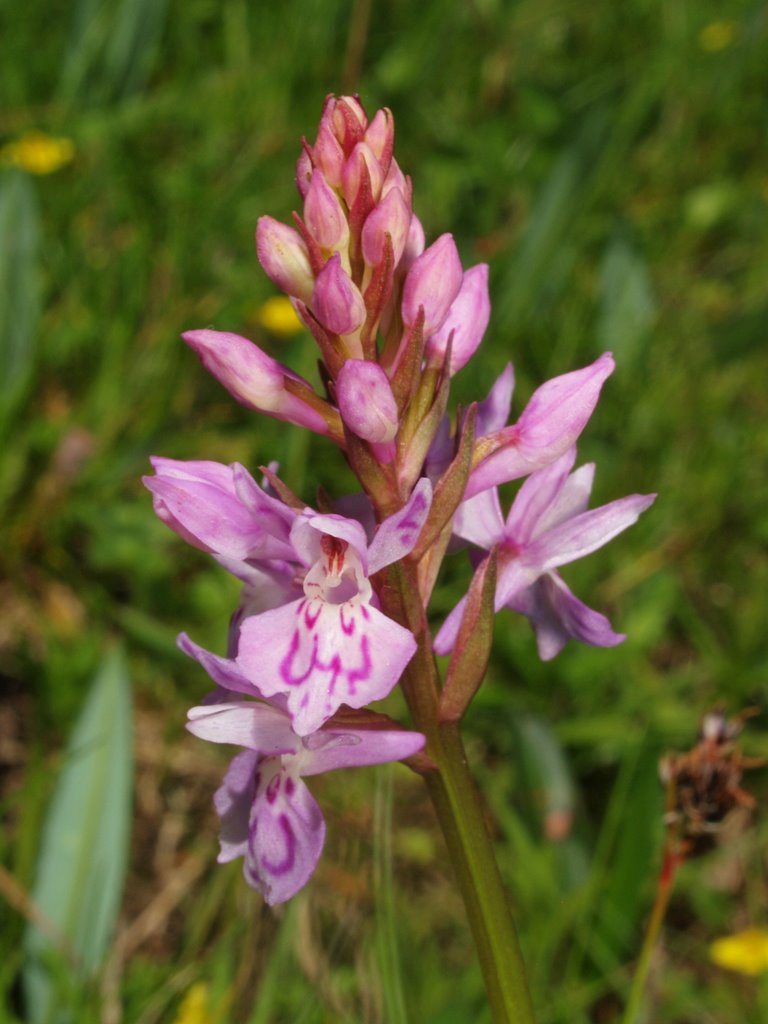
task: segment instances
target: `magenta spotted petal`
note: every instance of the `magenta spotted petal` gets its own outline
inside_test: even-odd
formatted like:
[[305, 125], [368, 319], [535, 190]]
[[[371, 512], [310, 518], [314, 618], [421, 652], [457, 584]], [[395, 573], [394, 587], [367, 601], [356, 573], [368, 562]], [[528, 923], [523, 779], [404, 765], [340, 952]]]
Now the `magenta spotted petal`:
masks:
[[357, 709], [385, 697], [393, 688], [416, 649], [416, 643], [410, 631], [388, 618], [370, 604], [349, 600], [338, 605], [319, 597], [304, 599], [247, 619], [241, 628], [237, 665], [245, 675], [258, 681], [264, 695], [286, 694], [295, 732], [302, 736], [314, 732], [343, 704]]
[[268, 759], [258, 767], [256, 792], [251, 811], [249, 833], [244, 869], [245, 879], [263, 895], [268, 904], [275, 905], [286, 901], [305, 885], [317, 865], [324, 843], [326, 826], [321, 810], [306, 785], [289, 771], [276, 759]]

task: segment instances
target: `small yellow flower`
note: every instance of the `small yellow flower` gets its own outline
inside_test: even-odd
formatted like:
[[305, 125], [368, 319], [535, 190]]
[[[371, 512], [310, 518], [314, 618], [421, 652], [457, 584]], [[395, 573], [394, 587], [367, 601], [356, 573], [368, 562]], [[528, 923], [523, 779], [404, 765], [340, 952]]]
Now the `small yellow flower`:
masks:
[[197, 982], [190, 987], [180, 1005], [174, 1024], [210, 1024], [211, 1017], [208, 1002], [208, 986], [203, 982]]
[[256, 318], [259, 324], [272, 334], [283, 337], [289, 337], [304, 329], [289, 299], [284, 296], [273, 296], [261, 305], [256, 312]]
[[748, 976], [756, 976], [768, 970], [768, 931], [752, 928], [739, 933], [721, 938], [712, 943], [710, 947], [710, 958], [717, 965]]
[[32, 174], [43, 175], [53, 173], [73, 160], [75, 151], [74, 143], [71, 139], [60, 137], [53, 137], [38, 131], [30, 131], [0, 148], [0, 163], [10, 164]]
[[700, 30], [698, 39], [700, 48], [707, 52], [719, 52], [732, 44], [736, 36], [737, 27], [736, 22], [729, 20], [713, 21]]

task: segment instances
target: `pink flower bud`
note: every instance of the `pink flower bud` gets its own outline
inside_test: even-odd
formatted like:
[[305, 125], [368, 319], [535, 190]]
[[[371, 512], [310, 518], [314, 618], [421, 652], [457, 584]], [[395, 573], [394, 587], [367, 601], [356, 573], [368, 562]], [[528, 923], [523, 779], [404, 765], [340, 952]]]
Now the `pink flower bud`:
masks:
[[349, 334], [362, 325], [366, 316], [366, 307], [362, 296], [341, 265], [340, 255], [336, 252], [325, 265], [317, 277], [312, 298], [312, 308], [319, 321], [331, 332], [338, 335]]
[[[280, 419], [300, 425], [322, 434], [330, 433], [329, 424], [319, 412], [293, 394], [285, 390], [286, 378], [304, 385], [308, 397], [315, 397], [310, 385], [262, 351], [258, 346], [236, 334], [205, 329], [183, 333], [182, 337], [198, 355], [206, 369], [242, 404]], [[324, 403], [318, 398], [316, 404], [321, 408]]]
[[441, 326], [461, 286], [463, 275], [460, 259], [452, 236], [446, 233], [441, 236], [415, 260], [406, 277], [403, 288], [402, 313], [404, 324], [409, 327], [416, 321], [420, 307], [424, 307], [424, 337], [427, 338]]
[[307, 248], [297, 231], [268, 216], [262, 216], [258, 221], [256, 233], [256, 246], [258, 259], [267, 276], [283, 291], [306, 302], [310, 300], [314, 283]]
[[398, 429], [398, 410], [387, 375], [377, 363], [362, 360], [350, 359], [345, 362], [336, 381], [337, 402], [344, 422], [356, 435], [372, 443], [380, 444], [394, 440]]
[[349, 230], [347, 219], [338, 197], [326, 181], [321, 171], [314, 169], [304, 205], [304, 219], [310, 234], [324, 250], [331, 251], [342, 249], [348, 244]]
[[334, 134], [330, 123], [323, 119], [320, 124], [317, 139], [312, 149], [312, 155], [315, 166], [320, 169], [329, 185], [334, 188], [340, 188], [342, 181], [342, 172], [344, 164], [344, 153]]
[[343, 193], [348, 206], [352, 207], [359, 192], [367, 169], [373, 201], [378, 201], [383, 183], [383, 175], [381, 167], [369, 146], [364, 143], [358, 143], [355, 147], [344, 165], [343, 174]]
[[424, 252], [425, 244], [425, 235], [423, 227], [418, 217], [414, 214], [412, 214], [409, 227], [407, 239], [400, 266], [403, 271], [407, 271], [418, 257]]
[[410, 195], [412, 190], [409, 182], [401, 170], [395, 159], [392, 159], [382, 187], [382, 198], [386, 196], [392, 189], [397, 188], [401, 191], [404, 197], [410, 202]]
[[466, 364], [477, 348], [483, 336], [490, 317], [490, 302], [488, 290], [488, 264], [478, 264], [465, 272], [460, 290], [450, 308], [443, 324], [428, 340], [426, 352], [428, 358], [444, 356], [452, 333], [450, 373], [451, 377]]
[[391, 236], [395, 265], [397, 265], [404, 251], [410, 225], [411, 213], [401, 191], [394, 188], [372, 211], [365, 221], [362, 232], [362, 250], [365, 263], [374, 268], [381, 262], [386, 232]]
[[391, 159], [394, 141], [394, 120], [390, 110], [384, 108], [379, 110], [369, 124], [365, 134], [365, 141], [371, 149], [377, 159], [386, 170]]
[[359, 100], [355, 97], [344, 96], [334, 101], [330, 117], [334, 133], [339, 141], [345, 154], [349, 154], [357, 142], [361, 141], [368, 124], [367, 116]]

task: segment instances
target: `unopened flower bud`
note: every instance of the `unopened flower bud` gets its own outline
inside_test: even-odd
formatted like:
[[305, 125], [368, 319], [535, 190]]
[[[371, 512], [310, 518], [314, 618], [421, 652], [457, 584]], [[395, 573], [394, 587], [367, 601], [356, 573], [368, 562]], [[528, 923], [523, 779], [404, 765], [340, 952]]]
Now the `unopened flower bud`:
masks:
[[[199, 357], [207, 370], [240, 402], [248, 407], [305, 427], [322, 434], [333, 433], [329, 426], [333, 417], [324, 418], [318, 410], [327, 405], [312, 390], [308, 383], [268, 355], [247, 339], [232, 333], [205, 329], [186, 332], [182, 336]], [[302, 387], [313, 406], [285, 389], [287, 378]]]
[[336, 381], [337, 402], [344, 422], [356, 435], [372, 443], [380, 444], [394, 440], [398, 429], [398, 410], [388, 377], [379, 364], [369, 361], [350, 359], [345, 362]]
[[380, 198], [383, 181], [383, 175], [381, 167], [377, 159], [368, 145], [362, 142], [357, 144], [344, 165], [343, 172], [343, 192], [347, 205], [351, 208], [355, 202], [367, 172], [371, 195], [374, 202]]
[[312, 308], [319, 321], [332, 333], [342, 335], [350, 333], [362, 325], [366, 316], [366, 308], [362, 295], [343, 268], [339, 254], [335, 253], [320, 272], [315, 283], [312, 299]]
[[393, 189], [398, 188], [409, 203], [412, 191], [411, 184], [402, 171], [394, 158], [393, 158], [390, 163], [382, 188], [381, 196], [384, 197]]
[[391, 237], [395, 267], [397, 265], [404, 251], [408, 235], [411, 217], [410, 211], [401, 191], [394, 188], [371, 212], [365, 221], [362, 232], [362, 250], [365, 263], [375, 268], [382, 260], [386, 233]]
[[345, 160], [343, 151], [333, 132], [331, 125], [328, 121], [322, 120], [319, 127], [317, 139], [312, 149], [312, 156], [315, 166], [321, 170], [328, 184], [334, 188], [340, 188], [342, 181], [342, 172]]
[[468, 362], [481, 341], [490, 317], [490, 300], [488, 290], [488, 264], [478, 264], [465, 272], [460, 290], [450, 308], [443, 324], [428, 340], [426, 352], [428, 358], [444, 357], [449, 340], [452, 335], [450, 372], [451, 377]]
[[326, 181], [321, 171], [314, 169], [304, 205], [304, 218], [310, 234], [321, 247], [328, 251], [335, 251], [346, 247], [349, 237], [349, 229], [347, 219], [338, 197]]
[[365, 141], [371, 149], [377, 159], [385, 170], [388, 168], [392, 155], [394, 140], [394, 120], [392, 114], [387, 108], [379, 109], [369, 124], [365, 134]]
[[339, 141], [345, 154], [349, 155], [357, 142], [361, 141], [368, 124], [366, 113], [359, 100], [355, 97], [343, 96], [333, 101], [332, 110], [330, 118], [334, 133]]
[[297, 231], [268, 216], [262, 216], [258, 221], [256, 233], [256, 246], [258, 259], [267, 276], [283, 291], [306, 302], [310, 300], [314, 283], [307, 248]]
[[399, 267], [403, 271], [407, 271], [419, 256], [424, 252], [425, 246], [425, 235], [423, 227], [418, 217], [412, 213], [405, 246]]
[[446, 233], [441, 236], [415, 260], [408, 273], [403, 286], [402, 315], [404, 324], [409, 327], [416, 321], [421, 306], [424, 310], [424, 321], [423, 334], [426, 339], [441, 326], [461, 286], [463, 275], [460, 259], [452, 236]]

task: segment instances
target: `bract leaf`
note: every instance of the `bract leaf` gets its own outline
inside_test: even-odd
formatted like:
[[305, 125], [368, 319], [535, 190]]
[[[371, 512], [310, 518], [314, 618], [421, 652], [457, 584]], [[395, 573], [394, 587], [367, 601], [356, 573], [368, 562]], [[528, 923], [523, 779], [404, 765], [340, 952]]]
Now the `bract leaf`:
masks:
[[478, 568], [473, 578], [467, 597], [467, 602], [448, 669], [445, 685], [440, 697], [438, 718], [442, 721], [459, 721], [482, 683], [489, 660], [493, 636], [494, 604], [497, 570], [497, 556], [495, 548]]

